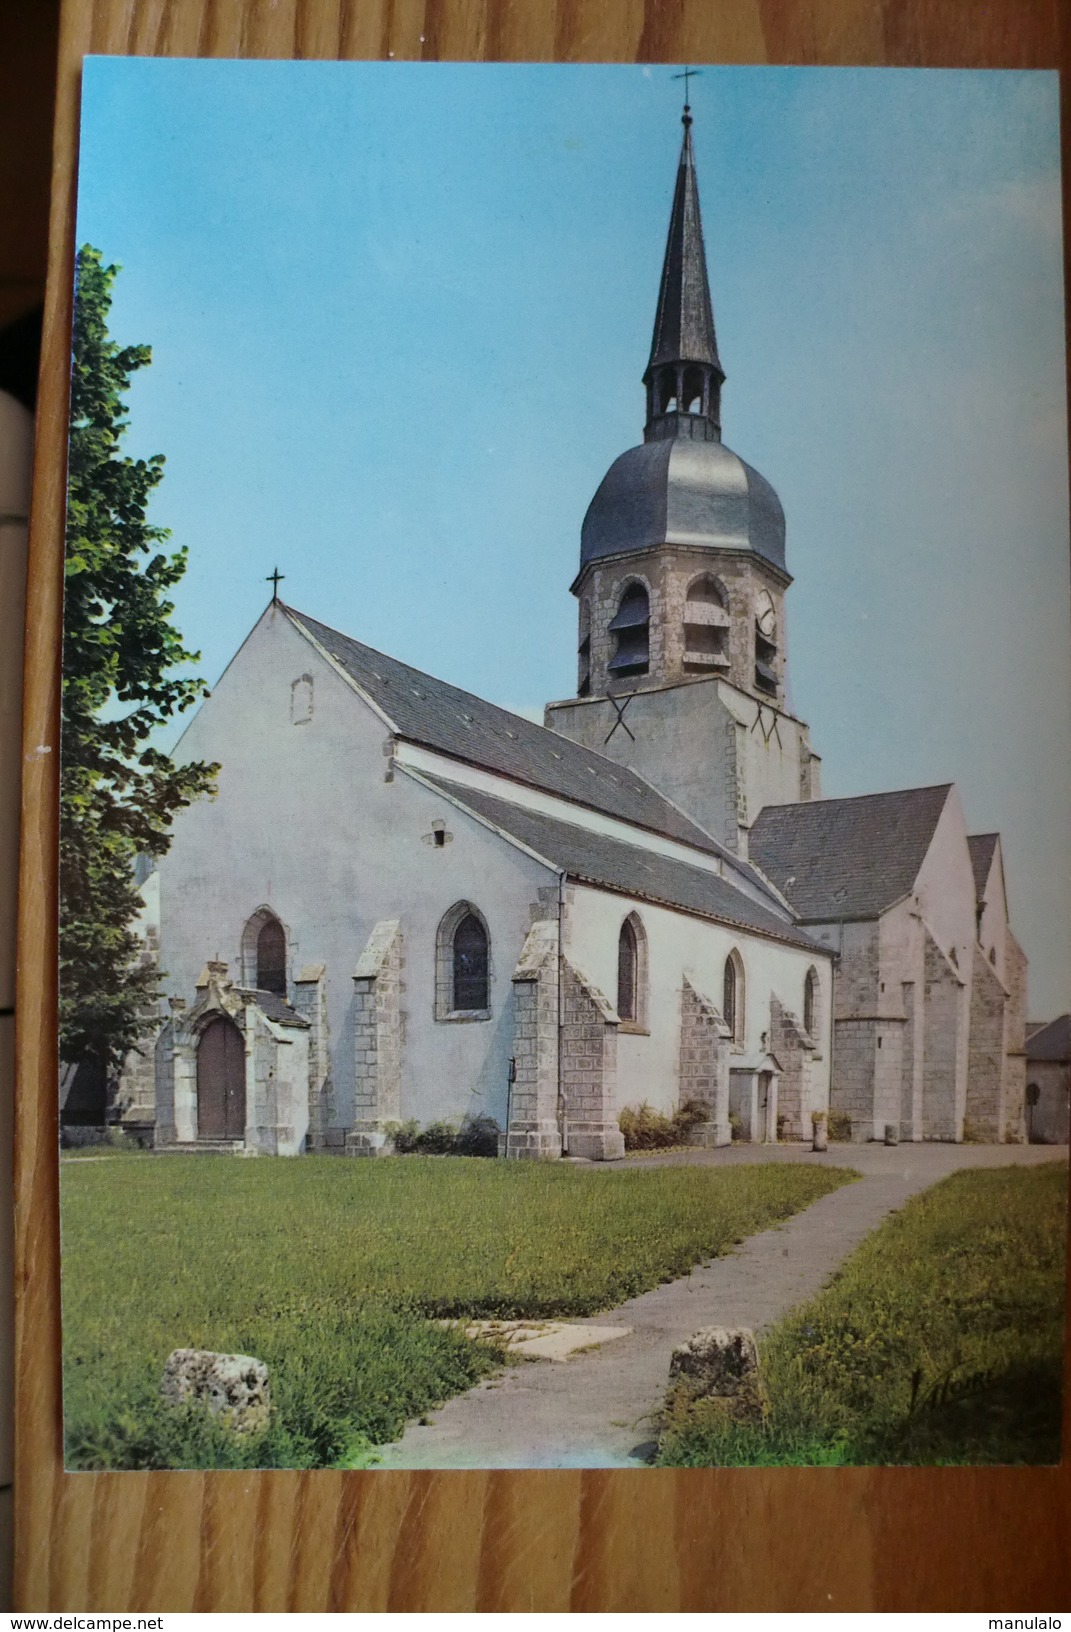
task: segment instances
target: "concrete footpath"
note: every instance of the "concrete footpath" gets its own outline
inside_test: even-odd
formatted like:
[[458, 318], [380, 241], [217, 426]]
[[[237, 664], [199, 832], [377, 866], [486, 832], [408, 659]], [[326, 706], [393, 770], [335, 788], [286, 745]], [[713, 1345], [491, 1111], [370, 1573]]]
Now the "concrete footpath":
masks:
[[761, 1329], [819, 1290], [845, 1257], [887, 1216], [915, 1194], [960, 1169], [1067, 1161], [1067, 1147], [906, 1144], [892, 1148], [876, 1145], [834, 1147], [818, 1156], [800, 1146], [746, 1147], [633, 1159], [622, 1165], [734, 1165], [772, 1161], [793, 1161], [853, 1167], [863, 1178], [828, 1195], [780, 1225], [749, 1238], [728, 1255], [697, 1267], [692, 1273], [575, 1325], [629, 1327], [629, 1335], [575, 1354], [565, 1361], [525, 1361], [444, 1404], [428, 1425], [411, 1424], [401, 1441], [381, 1448], [379, 1466], [405, 1469], [617, 1467], [645, 1465], [653, 1451], [653, 1416], [663, 1401], [672, 1349], [702, 1326], [727, 1325]]

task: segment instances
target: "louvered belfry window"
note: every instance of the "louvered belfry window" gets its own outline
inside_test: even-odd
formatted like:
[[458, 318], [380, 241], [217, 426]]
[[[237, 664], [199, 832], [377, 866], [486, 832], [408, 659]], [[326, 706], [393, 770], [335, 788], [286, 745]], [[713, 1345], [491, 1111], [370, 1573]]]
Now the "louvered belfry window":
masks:
[[608, 665], [610, 673], [615, 677], [647, 673], [649, 664], [649, 631], [650, 611], [647, 591], [640, 583], [633, 583], [624, 591], [616, 613], [608, 628], [615, 638], [615, 651]]
[[259, 990], [271, 992], [285, 997], [287, 992], [285, 931], [277, 919], [268, 917], [259, 931], [256, 947], [256, 960], [257, 966], [256, 985]]
[[489, 1008], [489, 965], [487, 932], [478, 918], [469, 912], [458, 925], [453, 938], [453, 1008], [457, 1011], [470, 1011], [483, 1010]]

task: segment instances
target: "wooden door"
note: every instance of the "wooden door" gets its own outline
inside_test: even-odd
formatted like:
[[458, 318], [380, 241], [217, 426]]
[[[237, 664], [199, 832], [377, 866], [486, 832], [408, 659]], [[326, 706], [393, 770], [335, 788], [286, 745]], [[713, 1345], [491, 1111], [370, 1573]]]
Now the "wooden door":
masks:
[[197, 1055], [198, 1137], [202, 1139], [242, 1139], [245, 1129], [245, 1053], [242, 1035], [232, 1020], [222, 1017], [211, 1021], [201, 1035]]

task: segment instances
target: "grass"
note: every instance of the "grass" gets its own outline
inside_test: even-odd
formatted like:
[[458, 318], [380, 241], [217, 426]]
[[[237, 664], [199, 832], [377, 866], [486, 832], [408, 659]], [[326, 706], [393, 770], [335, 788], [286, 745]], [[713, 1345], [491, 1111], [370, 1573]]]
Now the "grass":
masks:
[[1067, 1169], [1062, 1163], [1038, 1167], [965, 1171], [949, 1177], [890, 1217], [855, 1251], [825, 1290], [772, 1329], [760, 1347], [767, 1408], [751, 1421], [736, 1420], [726, 1401], [671, 1402], [658, 1460], [664, 1466], [932, 1463], [1050, 1463], [1059, 1461], [1064, 1312]]
[[[618, 1171], [447, 1157], [351, 1161], [329, 1157], [244, 1161], [227, 1157], [130, 1157], [62, 1165], [65, 1432], [68, 1467], [357, 1466], [372, 1446], [398, 1437], [405, 1424], [488, 1373], [498, 1357], [435, 1318], [580, 1315], [611, 1307], [782, 1219], [855, 1176], [844, 1170], [775, 1165]], [[165, 1411], [157, 1395], [166, 1354], [185, 1346], [253, 1354], [270, 1365], [274, 1414], [268, 1433], [244, 1441], [195, 1412]]]

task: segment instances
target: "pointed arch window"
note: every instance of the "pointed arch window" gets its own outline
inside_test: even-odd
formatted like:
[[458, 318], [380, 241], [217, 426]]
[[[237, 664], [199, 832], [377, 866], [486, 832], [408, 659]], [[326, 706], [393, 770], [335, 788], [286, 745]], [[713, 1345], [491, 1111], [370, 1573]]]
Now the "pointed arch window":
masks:
[[616, 1009], [620, 1020], [626, 1029], [647, 1030], [647, 941], [642, 922], [634, 911], [622, 923], [618, 940], [617, 995]]
[[614, 652], [608, 665], [611, 675], [616, 678], [648, 673], [649, 663], [649, 641], [650, 605], [647, 590], [641, 583], [633, 582], [625, 590], [618, 604], [618, 609], [608, 627], [614, 638]]
[[820, 983], [816, 969], [812, 966], [805, 976], [803, 1010], [803, 1028], [812, 1040], [817, 1041], [817, 1029], [820, 1024]]
[[282, 923], [269, 907], [261, 907], [246, 923], [241, 938], [241, 965], [243, 986], [287, 997], [288, 948], [286, 932]]
[[482, 914], [470, 902], [462, 901], [455, 904], [443, 918], [437, 931], [435, 1013], [437, 1019], [490, 1019], [491, 948], [489, 932]]
[[723, 976], [723, 996], [722, 1017], [730, 1032], [730, 1039], [733, 1047], [742, 1047], [744, 1038], [745, 998], [744, 967], [739, 952], [734, 948], [726, 959]]
[[722, 581], [712, 575], [703, 575], [692, 583], [687, 592], [684, 615], [684, 667], [691, 670], [726, 669], [729, 665], [728, 642], [730, 622], [728, 594]]

